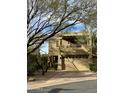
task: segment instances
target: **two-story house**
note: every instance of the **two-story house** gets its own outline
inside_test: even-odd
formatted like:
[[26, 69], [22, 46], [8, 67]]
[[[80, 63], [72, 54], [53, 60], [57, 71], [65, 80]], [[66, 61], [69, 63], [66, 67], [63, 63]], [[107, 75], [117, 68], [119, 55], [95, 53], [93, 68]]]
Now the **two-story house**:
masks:
[[86, 38], [88, 34], [85, 30], [84, 32], [61, 32], [57, 34], [53, 37], [49, 39], [49, 61], [52, 62], [56, 62], [58, 64], [58, 68], [59, 70], [63, 70], [74, 71], [74, 70], [85, 71], [89, 70], [88, 59], [88, 49], [89, 45], [88, 47], [89, 42], [86, 39], [85, 41], [84, 35]]

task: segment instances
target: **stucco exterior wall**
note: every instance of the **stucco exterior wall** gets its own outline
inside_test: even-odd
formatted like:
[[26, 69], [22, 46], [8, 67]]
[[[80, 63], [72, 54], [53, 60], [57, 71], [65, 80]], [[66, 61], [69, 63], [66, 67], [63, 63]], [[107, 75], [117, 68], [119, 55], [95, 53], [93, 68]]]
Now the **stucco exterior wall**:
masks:
[[[81, 47], [73, 47], [69, 45], [72, 45], [72, 43], [67, 41], [68, 40], [65, 40], [61, 37], [68, 36], [66, 37], [76, 36], [80, 36], [88, 33], [77, 33], [79, 32], [73, 33], [71, 32], [69, 33], [64, 34], [64, 33], [60, 35], [58, 34], [53, 37], [49, 39], [49, 56], [57, 56], [59, 59], [59, 56], [63, 56], [64, 57], [63, 61], [64, 59], [63, 63], [64, 61], [65, 70], [72, 71], [89, 71], [88, 59], [82, 57], [78, 57], [78, 58], [74, 56], [81, 55], [86, 55], [87, 50], [85, 46], [84, 48], [84, 46], [82, 43]], [[70, 56], [71, 55], [75, 57], [67, 57], [65, 56]], [[62, 63], [61, 61], [61, 65], [62, 67]], [[60, 63], [59, 61], [58, 63]]]

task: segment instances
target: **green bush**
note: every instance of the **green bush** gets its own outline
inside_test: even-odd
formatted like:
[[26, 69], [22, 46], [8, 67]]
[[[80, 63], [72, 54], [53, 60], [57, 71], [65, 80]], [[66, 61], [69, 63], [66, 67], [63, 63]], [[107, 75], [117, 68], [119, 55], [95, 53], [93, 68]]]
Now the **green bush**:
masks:
[[48, 60], [48, 55], [46, 54], [40, 55], [36, 55], [32, 54], [28, 56], [27, 61], [28, 62], [27, 65], [27, 72], [28, 76], [34, 75], [33, 74], [33, 73], [39, 70], [42, 70], [43, 76], [46, 71], [47, 73], [48, 67], [49, 69]]
[[97, 60], [98, 59], [94, 58], [92, 63], [89, 64], [91, 72], [92, 71], [97, 72]]
[[37, 60], [37, 55], [28, 55], [27, 60], [27, 74], [29, 75], [33, 75], [34, 72], [37, 71], [38, 66], [36, 62]]
[[46, 54], [42, 54], [39, 59], [39, 63], [45, 68], [47, 68], [48, 64], [48, 55]]
[[[42, 71], [43, 71], [47, 72], [48, 68], [49, 68], [48, 59], [48, 54], [43, 54], [39, 57], [39, 61], [38, 61], [40, 65], [41, 67], [42, 65]], [[44, 73], [45, 72], [43, 72], [43, 73]]]

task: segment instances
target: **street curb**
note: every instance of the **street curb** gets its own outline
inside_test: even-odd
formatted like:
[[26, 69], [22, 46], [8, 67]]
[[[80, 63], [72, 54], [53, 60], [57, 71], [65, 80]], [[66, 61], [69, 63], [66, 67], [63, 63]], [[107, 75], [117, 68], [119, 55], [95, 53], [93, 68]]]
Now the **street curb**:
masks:
[[[85, 78], [81, 78], [82, 79], [80, 80], [74, 80], [72, 79], [71, 81], [67, 81], [61, 82], [62, 81], [52, 84], [54, 83], [50, 83], [48, 82], [50, 81], [46, 82], [46, 84], [41, 83], [38, 85], [32, 87], [28, 87], [28, 91], [29, 90], [40, 88], [52, 86], [57, 85], [65, 84], [77, 82], [85, 81], [92, 80], [96, 80], [98, 78], [94, 77], [87, 77]], [[81, 79], [79, 78], [77, 78], [77, 79]], [[47, 84], [47, 83], [48, 83], [49, 84]], [[75, 79], [76, 79], [76, 78], [75, 78]]]

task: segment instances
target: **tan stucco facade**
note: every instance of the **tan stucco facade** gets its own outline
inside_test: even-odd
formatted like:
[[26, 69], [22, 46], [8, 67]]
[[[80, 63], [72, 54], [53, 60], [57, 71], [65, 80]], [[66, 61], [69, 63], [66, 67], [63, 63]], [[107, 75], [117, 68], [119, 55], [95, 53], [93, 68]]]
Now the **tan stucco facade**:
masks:
[[85, 32], [65, 32], [61, 33], [63, 32], [57, 34], [53, 37], [49, 39], [49, 57], [50, 61], [57, 61], [58, 65], [58, 70], [65, 70], [72, 71], [74, 70], [85, 71], [89, 70], [89, 67], [88, 62], [89, 62], [87, 58], [88, 58], [88, 42], [84, 43], [77, 44], [75, 41], [75, 39], [79, 36], [87, 35], [88, 33], [84, 31]]

